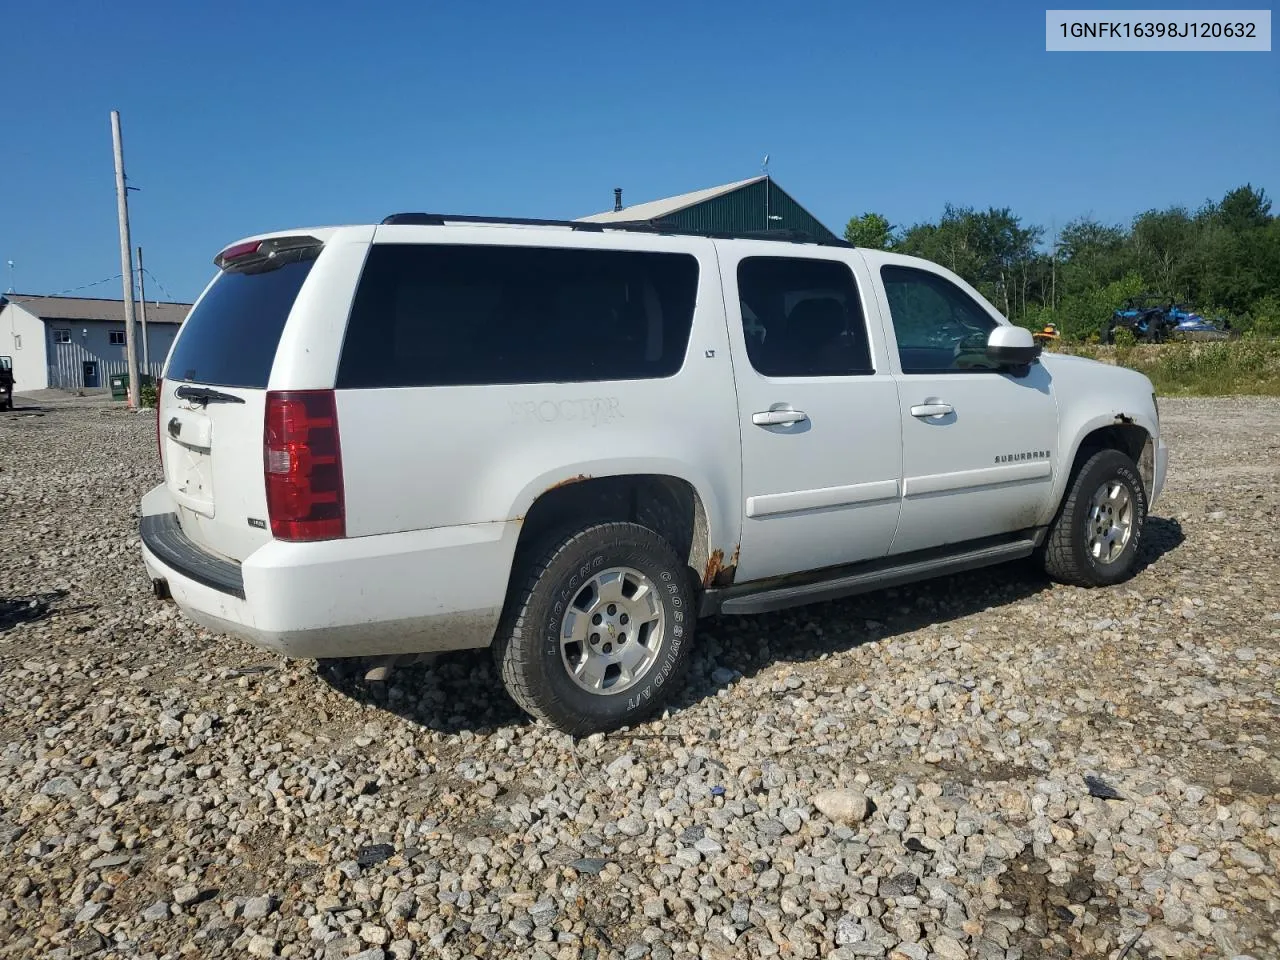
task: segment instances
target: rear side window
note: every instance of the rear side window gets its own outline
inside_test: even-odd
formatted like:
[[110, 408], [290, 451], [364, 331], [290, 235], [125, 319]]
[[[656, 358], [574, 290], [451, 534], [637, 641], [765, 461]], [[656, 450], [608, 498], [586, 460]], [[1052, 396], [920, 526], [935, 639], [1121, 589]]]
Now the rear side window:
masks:
[[223, 271], [217, 278], [204, 297], [185, 320], [169, 360], [166, 375], [170, 379], [213, 385], [266, 389], [283, 328], [297, 295], [315, 260], [302, 259], [262, 272]]
[[646, 379], [672, 376], [681, 368], [689, 339], [696, 298], [698, 265], [691, 255], [647, 252], [467, 245], [378, 244], [370, 251], [352, 308], [337, 377], [338, 388], [363, 388]]

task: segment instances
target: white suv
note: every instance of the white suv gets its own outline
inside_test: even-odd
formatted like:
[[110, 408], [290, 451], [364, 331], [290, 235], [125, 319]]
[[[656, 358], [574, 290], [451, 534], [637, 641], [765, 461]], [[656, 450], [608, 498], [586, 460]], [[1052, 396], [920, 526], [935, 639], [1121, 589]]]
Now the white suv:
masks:
[[701, 615], [758, 613], [1035, 555], [1055, 579], [1084, 586], [1115, 584], [1132, 573], [1147, 511], [1162, 487], [1167, 459], [1151, 383], [1137, 372], [1063, 355], [1047, 355], [958, 276], [926, 260], [797, 238], [709, 236], [655, 226], [398, 214], [378, 224], [264, 234], [228, 247], [171, 349], [160, 389], [157, 423], [165, 481], [142, 498], [142, 555], [159, 597], [172, 597], [191, 620], [294, 658], [387, 657], [492, 646], [508, 691], [526, 711], [574, 734], [615, 728], [656, 711], [677, 684]]

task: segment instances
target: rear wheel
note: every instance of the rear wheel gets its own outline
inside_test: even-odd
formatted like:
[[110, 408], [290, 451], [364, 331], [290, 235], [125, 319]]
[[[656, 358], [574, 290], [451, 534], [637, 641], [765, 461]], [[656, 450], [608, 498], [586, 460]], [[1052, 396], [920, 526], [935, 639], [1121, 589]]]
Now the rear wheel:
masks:
[[647, 718], [666, 703], [688, 666], [695, 618], [694, 597], [687, 568], [662, 536], [639, 524], [618, 522], [600, 524], [546, 541], [519, 569], [495, 643], [495, 656], [506, 689], [523, 710], [575, 736], [610, 730]]
[[1147, 509], [1146, 491], [1136, 466], [1128, 456], [1113, 448], [1093, 453], [1076, 472], [1059, 512], [1049, 530], [1043, 550], [1043, 563], [1050, 576], [1061, 582], [1086, 587], [1112, 585], [1131, 577], [1145, 522]]

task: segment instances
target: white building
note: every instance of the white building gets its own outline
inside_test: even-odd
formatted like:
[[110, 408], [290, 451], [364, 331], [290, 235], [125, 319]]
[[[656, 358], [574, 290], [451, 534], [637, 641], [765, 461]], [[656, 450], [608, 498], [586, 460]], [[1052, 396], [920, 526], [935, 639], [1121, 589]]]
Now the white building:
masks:
[[[74, 390], [109, 387], [111, 376], [127, 373], [123, 300], [30, 295], [12, 293], [0, 295], [0, 355], [12, 356], [16, 393], [47, 388]], [[146, 302], [149, 370], [144, 370], [141, 319], [135, 323], [135, 343], [139, 372], [158, 376], [178, 330], [192, 304], [150, 301]], [[135, 304], [135, 317], [140, 317], [139, 305]]]

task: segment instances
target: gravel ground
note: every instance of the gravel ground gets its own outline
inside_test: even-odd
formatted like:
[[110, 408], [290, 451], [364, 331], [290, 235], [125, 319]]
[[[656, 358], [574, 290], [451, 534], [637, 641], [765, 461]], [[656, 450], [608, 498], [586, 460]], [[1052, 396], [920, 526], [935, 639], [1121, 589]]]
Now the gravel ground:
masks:
[[1280, 956], [1280, 763], [1277, 759], [1280, 649], [1280, 415], [1268, 400], [1167, 400], [1161, 403], [1173, 457], [1168, 490], [1150, 523], [1139, 575], [1122, 587], [1092, 592], [1052, 585], [1023, 564], [777, 615], [704, 621], [692, 677], [675, 712], [640, 729], [576, 742], [525, 720], [502, 694], [485, 654], [455, 655], [368, 686], [192, 627], [152, 598], [139, 561], [135, 503], [156, 477], [153, 418], [95, 404], [57, 404], [0, 417], [0, 744], [0, 957], [215, 957], [830, 958], [1027, 957]]

